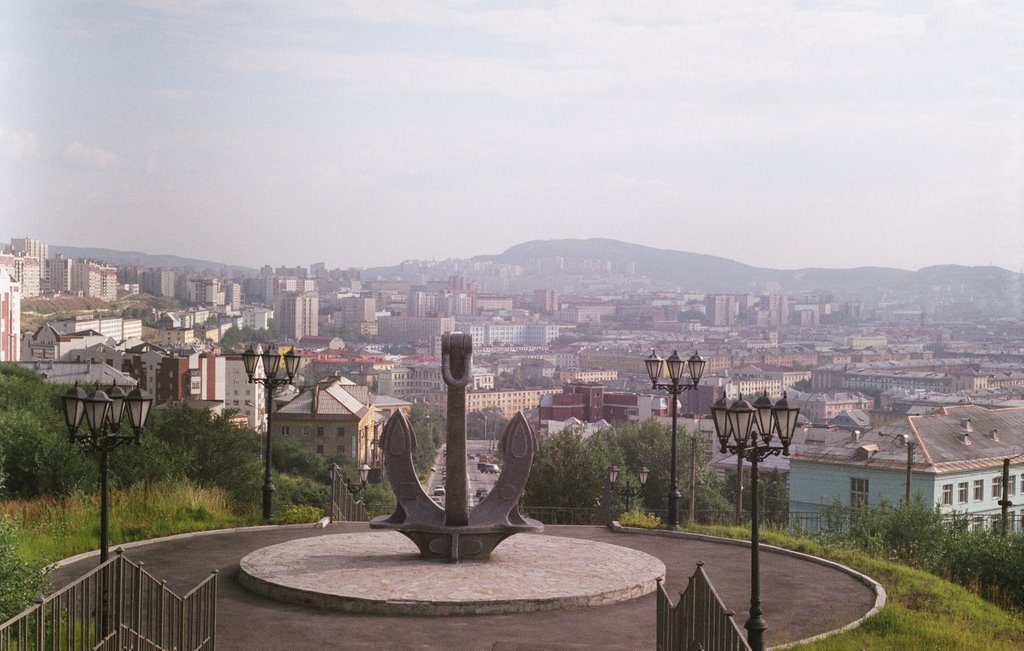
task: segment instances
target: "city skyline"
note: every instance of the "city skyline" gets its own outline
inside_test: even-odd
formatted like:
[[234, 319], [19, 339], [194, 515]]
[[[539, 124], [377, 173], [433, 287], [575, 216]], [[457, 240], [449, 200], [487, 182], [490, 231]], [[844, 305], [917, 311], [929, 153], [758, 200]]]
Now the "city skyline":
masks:
[[29, 235], [56, 245], [109, 248], [214, 260], [247, 267], [325, 263], [330, 267], [389, 266], [406, 259], [437, 260], [498, 253], [524, 241], [602, 237], [664, 249], [709, 254], [764, 268], [883, 266], [906, 270], [947, 263], [1024, 271], [1024, 86], [1023, 7], [993, 3], [730, 3], [533, 3], [508, 7], [480, 3], [262, 4], [153, 2], [11, 4], [0, 25], [0, 240]]

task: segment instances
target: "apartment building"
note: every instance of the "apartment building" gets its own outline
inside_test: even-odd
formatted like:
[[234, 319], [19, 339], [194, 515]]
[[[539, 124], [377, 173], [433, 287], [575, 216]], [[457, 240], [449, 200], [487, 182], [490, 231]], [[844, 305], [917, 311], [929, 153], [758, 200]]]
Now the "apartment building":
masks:
[[8, 272], [0, 269], [0, 362], [17, 362], [21, 357], [21, 332], [20, 311], [21, 297], [20, 284], [12, 278]]
[[70, 281], [70, 292], [80, 292], [83, 296], [98, 298], [105, 301], [114, 301], [117, 297], [117, 267], [93, 261], [83, 259], [74, 261], [71, 266]]
[[467, 392], [467, 412], [475, 412], [489, 410], [499, 410], [505, 418], [510, 418], [520, 411], [526, 411], [539, 407], [542, 396], [561, 393], [562, 388], [541, 388], [539, 389], [477, 391]]
[[301, 292], [288, 292], [280, 295], [275, 305], [275, 328], [279, 336], [296, 341], [308, 336], [317, 336], [319, 329], [319, 296], [314, 292], [305, 291]]
[[13, 280], [19, 284], [22, 298], [30, 298], [38, 296], [41, 292], [43, 268], [38, 258], [22, 253], [0, 253], [0, 271], [5, 271]]
[[370, 463], [373, 459], [372, 443], [375, 439], [375, 410], [370, 390], [364, 385], [358, 385], [345, 378], [332, 378], [320, 382], [304, 390], [274, 412], [272, 419], [273, 435], [292, 438], [309, 447], [319, 454], [330, 457], [343, 456], [354, 459], [358, 463]]
[[445, 332], [451, 332], [455, 330], [455, 320], [451, 317], [409, 317], [386, 316], [378, 318], [379, 338], [381, 343], [391, 345], [414, 344], [428, 343]]

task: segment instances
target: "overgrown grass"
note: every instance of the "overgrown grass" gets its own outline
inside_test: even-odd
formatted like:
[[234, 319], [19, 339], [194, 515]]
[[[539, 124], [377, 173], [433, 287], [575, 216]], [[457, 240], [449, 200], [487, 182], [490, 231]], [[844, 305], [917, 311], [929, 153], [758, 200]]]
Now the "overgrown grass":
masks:
[[[824, 545], [810, 538], [794, 536], [774, 530], [762, 530], [761, 539], [764, 544], [777, 546], [833, 560], [872, 577], [886, 588], [888, 599], [884, 608], [858, 628], [823, 640], [793, 647], [802, 651], [855, 651], [863, 649], [1011, 650], [1024, 648], [1024, 621], [1018, 615], [1002, 609], [964, 588], [927, 572], [886, 560], [878, 559], [860, 551]], [[734, 538], [749, 538], [749, 529], [737, 527], [694, 527], [687, 530], [697, 533]]]
[[[229, 495], [221, 489], [199, 487], [183, 482], [167, 482], [147, 486], [143, 482], [125, 490], [112, 490], [110, 496], [110, 544], [112, 549], [121, 543], [186, 532], [258, 524], [254, 516], [238, 516], [233, 512]], [[19, 531], [18, 551], [20, 556], [31, 561], [48, 563], [99, 547], [100, 532], [99, 527], [100, 500], [97, 494], [80, 494], [64, 498], [51, 497], [0, 502], [0, 514], [6, 514], [17, 524]]]

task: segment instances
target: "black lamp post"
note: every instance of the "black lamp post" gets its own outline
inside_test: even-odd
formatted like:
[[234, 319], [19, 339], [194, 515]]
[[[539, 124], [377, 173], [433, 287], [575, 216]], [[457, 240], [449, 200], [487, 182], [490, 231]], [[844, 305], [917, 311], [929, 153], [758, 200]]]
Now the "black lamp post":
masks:
[[[98, 389], [88, 394], [76, 384], [61, 396], [62, 408], [71, 443], [97, 450], [99, 455], [101, 502], [100, 563], [107, 562], [109, 543], [109, 454], [111, 450], [125, 443], [141, 444], [141, 436], [151, 408], [153, 400], [136, 388], [126, 393], [122, 387], [114, 385], [105, 391]], [[121, 433], [122, 421], [126, 411], [132, 432]], [[78, 432], [84, 417], [87, 431]]]
[[[678, 507], [680, 495], [677, 483], [677, 441], [678, 397], [683, 391], [696, 389], [707, 362], [695, 352], [688, 360], [681, 359], [675, 351], [664, 361], [653, 349], [651, 355], [644, 360], [646, 368], [654, 389], [664, 390], [672, 396], [671, 477], [668, 498], [668, 526], [673, 527], [678, 525]], [[681, 383], [684, 365], [690, 378], [689, 383]], [[668, 381], [661, 381], [663, 371], [667, 371]]]
[[[747, 641], [753, 651], [762, 651], [764, 647], [763, 634], [767, 626], [764, 620], [760, 603], [759, 568], [758, 463], [769, 456], [789, 455], [789, 448], [796, 428], [799, 409], [788, 405], [785, 392], [779, 401], [773, 403], [766, 393], [752, 404], [740, 397], [731, 406], [727, 406], [725, 395], [711, 407], [716, 436], [719, 440], [722, 453], [733, 453], [751, 463], [751, 591], [749, 617], [745, 624], [747, 631]], [[772, 439], [777, 434], [781, 446], [772, 445]]]
[[[262, 354], [256, 352], [251, 344], [243, 354], [243, 360], [249, 383], [262, 384], [265, 388], [266, 427], [264, 460], [265, 464], [262, 513], [264, 521], [272, 518], [273, 494], [275, 488], [272, 481], [271, 468], [272, 441], [271, 434], [271, 416], [273, 404], [273, 394], [276, 389], [291, 383], [298, 369], [301, 358], [291, 348], [284, 356], [286, 377], [277, 377], [280, 367], [281, 357], [275, 344], [271, 344]], [[262, 364], [263, 371], [262, 376], [257, 375], [257, 367]]]
[[360, 484], [355, 484], [343, 478], [348, 490], [353, 496], [363, 491], [367, 486], [368, 474], [370, 470], [370, 466], [364, 463], [358, 467], [359, 479]]
[[620, 488], [615, 487], [619, 472], [617, 466], [611, 466], [608, 470], [608, 479], [614, 492], [624, 497], [627, 511], [631, 511], [631, 498], [643, 495], [644, 488], [649, 474], [649, 469], [645, 466], [641, 466], [637, 473], [639, 481], [638, 486], [633, 487], [628, 476], [624, 487]]

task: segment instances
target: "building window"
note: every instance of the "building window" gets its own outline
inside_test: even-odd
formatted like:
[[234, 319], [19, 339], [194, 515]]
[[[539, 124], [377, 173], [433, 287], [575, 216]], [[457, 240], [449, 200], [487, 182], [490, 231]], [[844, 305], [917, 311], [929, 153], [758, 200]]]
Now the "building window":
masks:
[[317, 437], [319, 438], [323, 438], [324, 436], [324, 427], [318, 425], [317, 430]]
[[953, 501], [953, 484], [946, 484], [942, 486], [942, 496], [941, 501], [942, 505], [952, 505]]
[[991, 484], [991, 497], [994, 499], [1001, 499], [1002, 487], [1002, 477], [993, 477]]
[[968, 482], [958, 482], [958, 503], [968, 503]]
[[323, 455], [324, 453], [324, 446], [322, 445], [317, 445], [316, 448], [316, 452], [319, 454]]
[[1008, 496], [1012, 497], [1016, 495], [1016, 475], [1010, 475], [1008, 479], [1008, 485], [1007, 483], [1008, 492]]
[[338, 426], [336, 429], [336, 435], [337, 437], [342, 438], [344, 435], [345, 428], [342, 426]]
[[280, 431], [281, 436], [289, 436], [289, 427], [287, 426], [281, 426]]
[[973, 487], [973, 501], [984, 501], [984, 481], [980, 479], [974, 480]]
[[851, 478], [850, 483], [850, 501], [851, 509], [858, 510], [862, 507], [868, 505], [868, 480], [860, 478]]
[[309, 427], [305, 426], [301, 426], [301, 436], [303, 437], [307, 437], [310, 435], [310, 431]]

